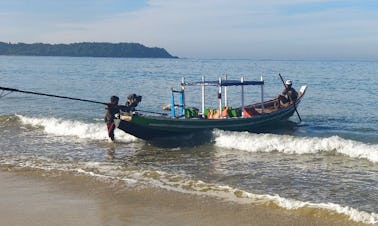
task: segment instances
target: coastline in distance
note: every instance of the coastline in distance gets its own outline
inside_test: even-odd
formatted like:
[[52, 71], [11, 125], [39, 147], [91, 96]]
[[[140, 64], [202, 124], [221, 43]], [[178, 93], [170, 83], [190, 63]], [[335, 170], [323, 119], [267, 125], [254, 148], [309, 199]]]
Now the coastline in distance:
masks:
[[55, 44], [35, 43], [31, 44], [21, 43], [14, 44], [10, 43], [0, 42], [0, 55], [27, 56], [60, 56], [83, 57], [103, 57], [136, 58], [179, 58], [171, 55], [164, 48], [152, 47], [147, 47], [138, 43], [119, 43], [97, 42], [86, 42], [66, 44]]

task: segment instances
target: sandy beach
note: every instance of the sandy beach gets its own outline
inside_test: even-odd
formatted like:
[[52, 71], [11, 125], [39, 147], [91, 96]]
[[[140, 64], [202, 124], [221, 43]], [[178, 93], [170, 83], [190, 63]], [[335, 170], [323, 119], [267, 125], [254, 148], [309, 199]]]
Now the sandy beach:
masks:
[[348, 221], [345, 217], [336, 215], [324, 217], [309, 213], [303, 213], [295, 211], [288, 211], [280, 208], [274, 209], [262, 206], [239, 204], [226, 202], [213, 198], [208, 198], [151, 188], [139, 189], [131, 189], [119, 184], [111, 184], [88, 177], [58, 172], [43, 172], [14, 170], [8, 171], [3, 169], [0, 173], [0, 225], [111, 225], [251, 225], [359, 225], [354, 222]]

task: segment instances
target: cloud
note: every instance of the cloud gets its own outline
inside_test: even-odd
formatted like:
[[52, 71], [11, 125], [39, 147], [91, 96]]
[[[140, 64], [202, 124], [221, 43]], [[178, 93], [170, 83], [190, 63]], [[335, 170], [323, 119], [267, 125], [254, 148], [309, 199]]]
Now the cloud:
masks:
[[128, 42], [138, 42], [146, 45], [163, 47], [173, 54], [184, 57], [225, 58], [300, 58], [345, 57], [349, 54], [361, 57], [368, 56], [378, 58], [378, 32], [375, 28], [378, 24], [377, 7], [369, 1], [373, 5], [368, 9], [357, 1], [298, 0], [294, 1], [284, 0], [256, 1], [236, 0], [232, 1], [220, 0], [216, 1], [212, 0], [195, 1], [181, 0], [149, 0], [141, 7], [125, 12], [114, 11], [92, 20], [70, 21], [55, 21], [53, 26], [46, 25], [47, 29], [38, 33], [31, 32], [28, 37], [32, 39], [49, 43], [91, 41]]

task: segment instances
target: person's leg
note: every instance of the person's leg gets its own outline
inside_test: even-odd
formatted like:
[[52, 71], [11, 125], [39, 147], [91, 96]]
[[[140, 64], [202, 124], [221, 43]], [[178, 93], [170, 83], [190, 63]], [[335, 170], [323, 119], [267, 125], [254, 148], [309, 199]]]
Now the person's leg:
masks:
[[108, 135], [111, 140], [114, 141], [115, 138], [114, 137], [115, 124], [114, 123], [111, 123], [107, 124], [108, 131]]

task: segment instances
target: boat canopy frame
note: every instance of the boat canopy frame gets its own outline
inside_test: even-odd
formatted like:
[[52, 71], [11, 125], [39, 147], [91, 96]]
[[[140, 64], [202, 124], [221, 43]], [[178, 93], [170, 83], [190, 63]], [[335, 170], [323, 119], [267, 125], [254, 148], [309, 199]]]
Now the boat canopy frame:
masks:
[[[201, 112], [200, 114], [204, 115], [205, 109], [205, 86], [213, 86], [218, 87], [219, 113], [222, 111], [222, 89], [224, 89], [224, 105], [228, 107], [227, 87], [232, 86], [241, 86], [241, 99], [242, 107], [241, 105], [242, 113], [242, 117], [244, 117], [244, 111], [245, 107], [244, 100], [244, 86], [261, 86], [261, 113], [264, 114], [264, 86], [265, 82], [264, 81], [263, 76], [261, 76], [260, 81], [252, 80], [244, 80], [243, 76], [238, 80], [231, 80], [227, 79], [227, 74], [223, 80], [220, 76], [218, 80], [212, 80], [206, 81], [203, 75], [201, 81], [195, 82], [187, 82], [183, 76], [182, 78], [181, 87], [181, 91], [171, 89], [171, 114], [172, 118], [176, 117], [175, 106], [181, 107], [179, 111], [180, 115], [179, 117], [184, 116], [185, 102], [185, 86], [201, 86], [201, 91], [202, 95], [201, 102]], [[180, 99], [180, 104], [176, 106], [174, 99], [174, 93], [179, 93]]]

